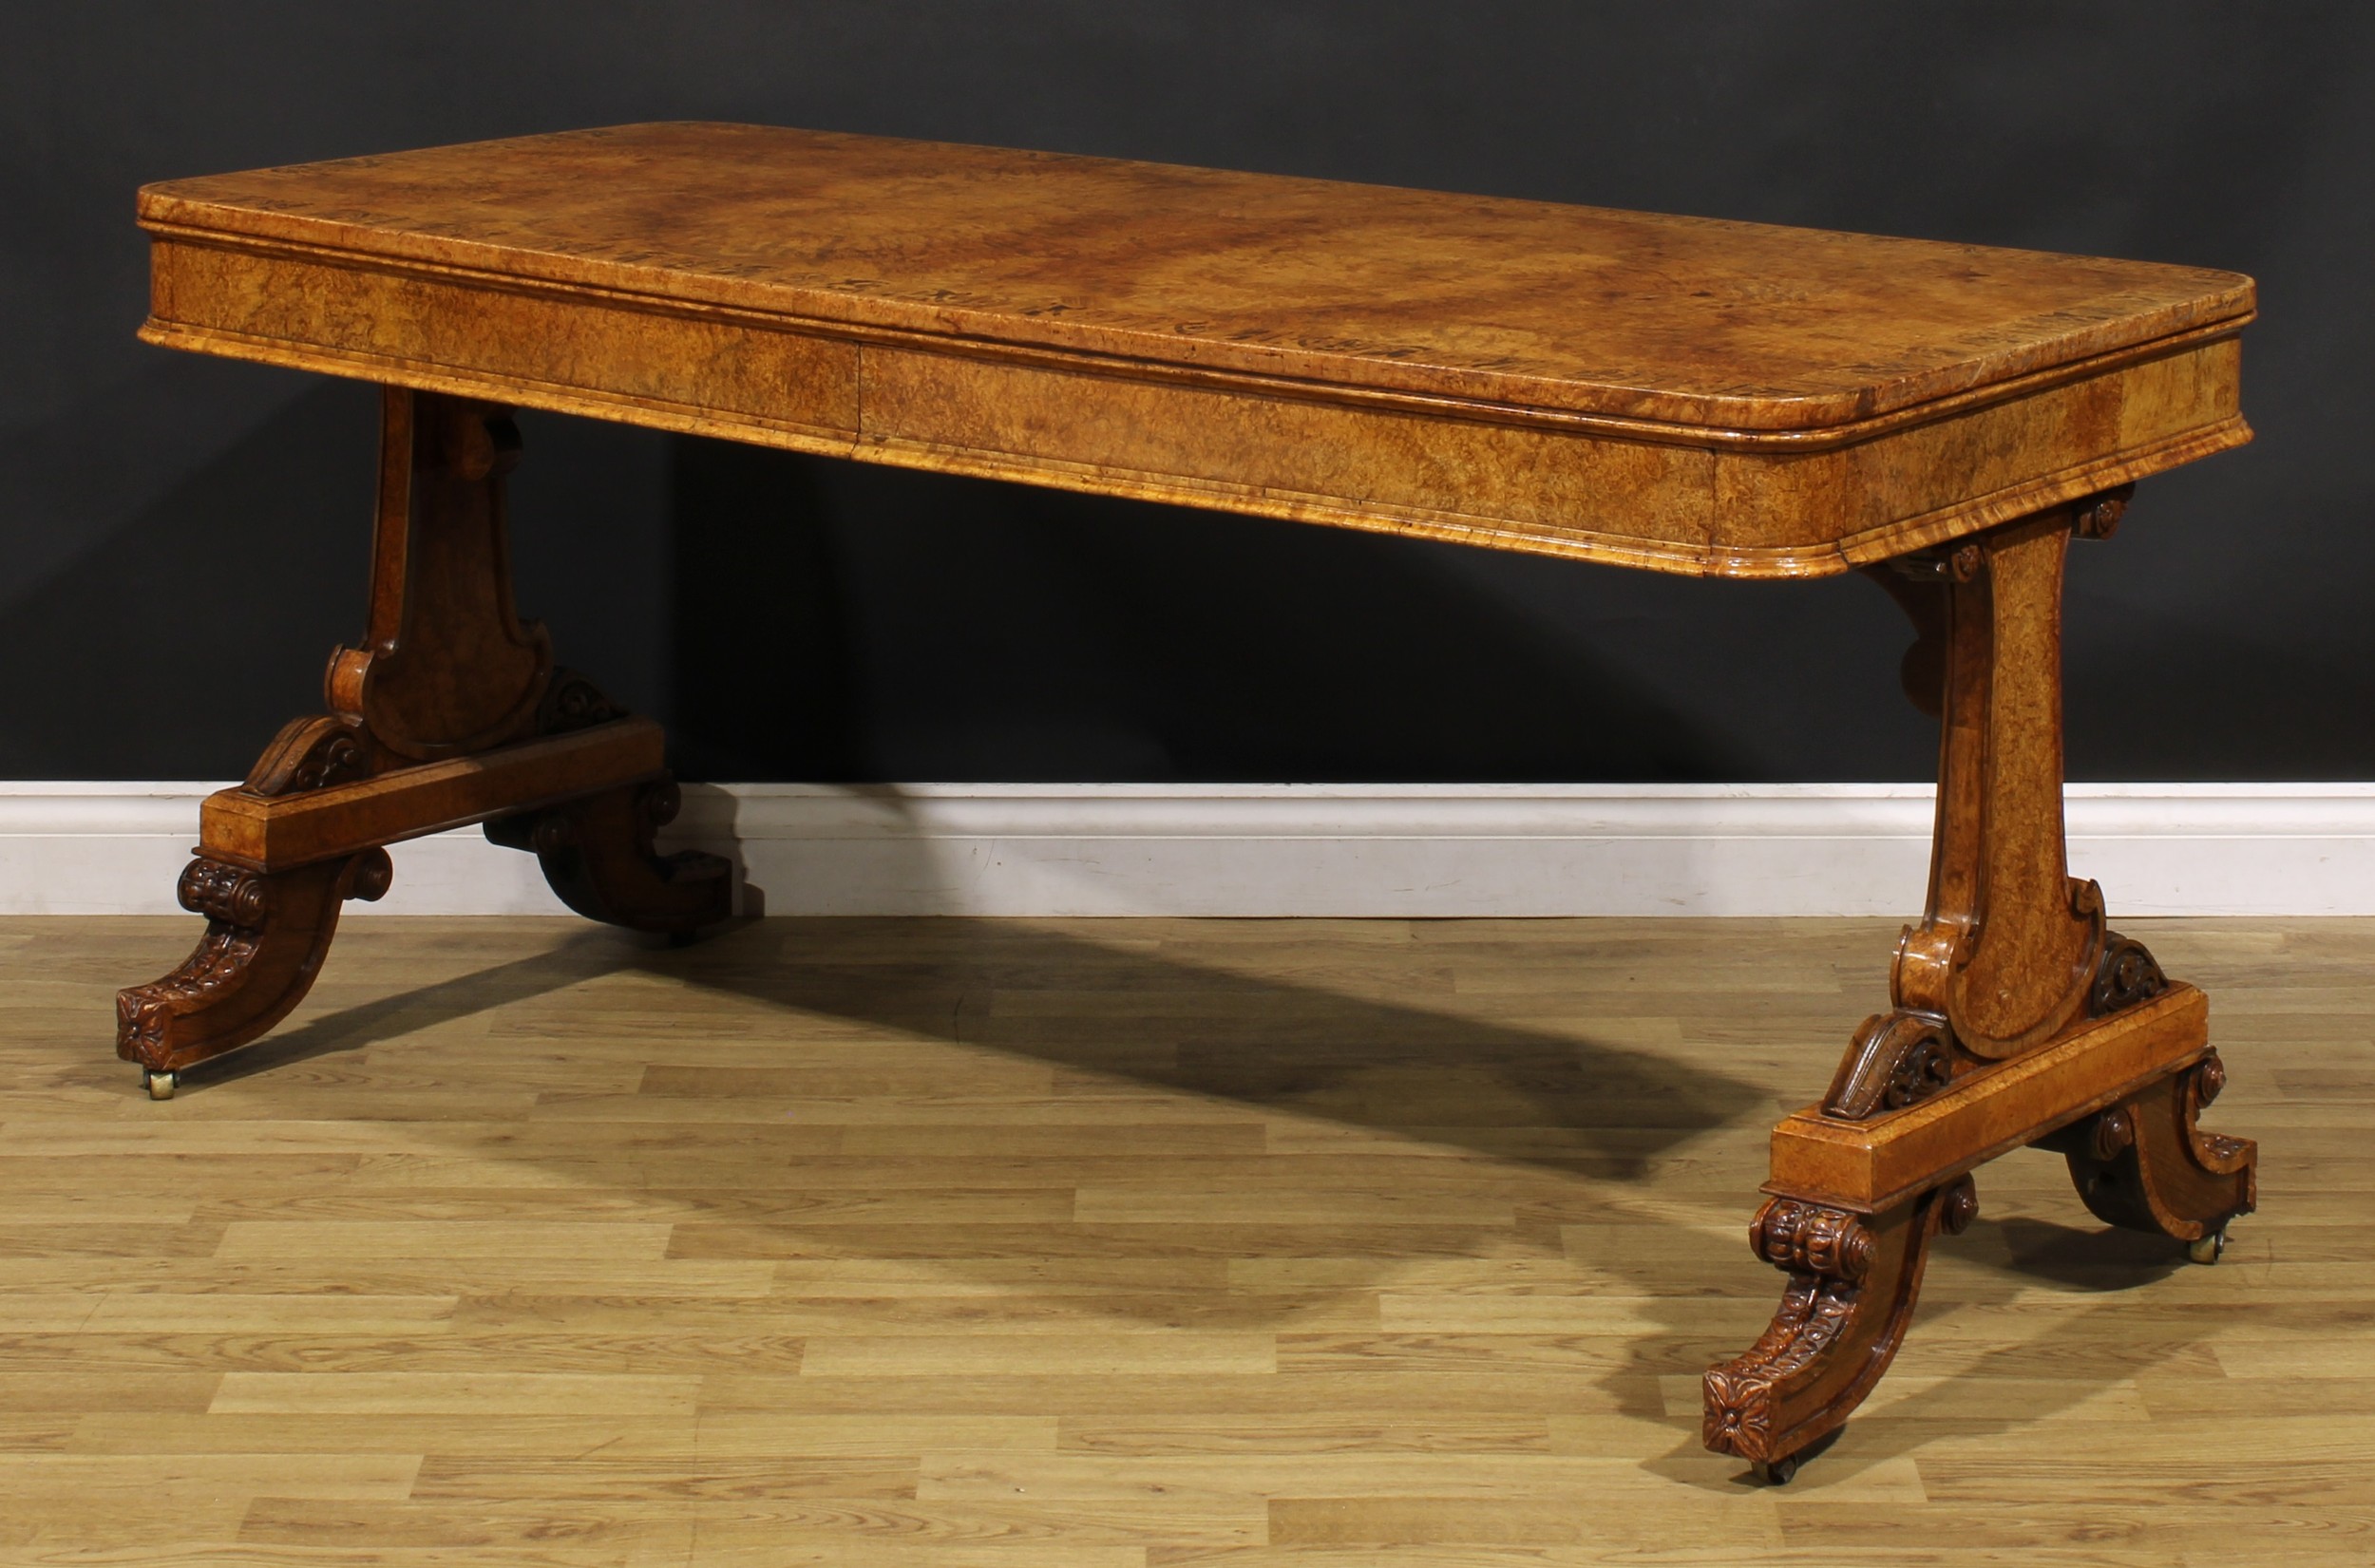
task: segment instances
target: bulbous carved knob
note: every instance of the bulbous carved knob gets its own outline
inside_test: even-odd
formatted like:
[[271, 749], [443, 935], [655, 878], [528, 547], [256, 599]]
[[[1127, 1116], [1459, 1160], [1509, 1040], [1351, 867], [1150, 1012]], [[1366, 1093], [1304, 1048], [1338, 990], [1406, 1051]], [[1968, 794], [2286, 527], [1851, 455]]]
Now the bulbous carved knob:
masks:
[[2195, 1070], [2195, 1086], [2198, 1104], [2205, 1106], [2215, 1101], [2226, 1085], [2226, 1071], [2216, 1052], [2214, 1050], [2208, 1053]]
[[1953, 1183], [1940, 1200], [1939, 1223], [1941, 1230], [1949, 1235], [1961, 1235], [1977, 1217], [1978, 1207], [1974, 1182], [1967, 1174]]
[[260, 874], [200, 856], [190, 860], [177, 885], [177, 898], [186, 910], [233, 926], [254, 929], [261, 923], [267, 905], [267, 886]]
[[1814, 1273], [1850, 1281], [1861, 1280], [1869, 1273], [1875, 1240], [1860, 1218], [1852, 1213], [1777, 1197], [1762, 1206], [1750, 1228], [1751, 1247], [1761, 1259], [1793, 1273]]
[[2091, 1143], [2095, 1159], [2109, 1162], [2134, 1143], [2136, 1133], [2134, 1119], [2128, 1107], [2120, 1106], [2107, 1111], [2099, 1117], [2094, 1126]]

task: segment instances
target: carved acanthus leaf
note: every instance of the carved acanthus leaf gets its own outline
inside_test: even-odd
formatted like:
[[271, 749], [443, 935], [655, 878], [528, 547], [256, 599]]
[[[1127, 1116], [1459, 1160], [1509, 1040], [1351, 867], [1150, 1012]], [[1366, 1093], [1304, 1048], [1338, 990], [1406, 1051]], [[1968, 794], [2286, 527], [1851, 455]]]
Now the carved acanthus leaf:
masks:
[[541, 703], [536, 721], [537, 733], [550, 735], [580, 729], [628, 716], [628, 709], [610, 699], [585, 676], [567, 669], [557, 669]]
[[393, 869], [385, 849], [372, 848], [342, 860], [314, 863], [270, 875], [202, 856], [193, 858], [177, 885], [180, 903], [209, 922], [196, 949], [176, 970], [155, 981], [118, 992], [119, 1053], [153, 1070], [168, 1070], [251, 1039], [294, 1007], [311, 984], [342, 898], [377, 899], [390, 886]]
[[2106, 933], [2090, 997], [2090, 1011], [2098, 1017], [2130, 1007], [2161, 993], [2168, 986], [2164, 973], [2148, 950], [2140, 943], [2115, 933]]
[[1931, 1012], [1901, 1009], [1868, 1018], [1853, 1038], [1823, 1103], [1825, 1114], [1845, 1120], [1861, 1120], [1915, 1104], [1948, 1086], [1963, 1065], [1946, 1019]]
[[280, 730], [240, 786], [249, 793], [272, 798], [301, 793], [369, 777], [373, 773], [376, 751], [363, 727], [356, 721], [342, 716], [317, 715], [294, 720]]

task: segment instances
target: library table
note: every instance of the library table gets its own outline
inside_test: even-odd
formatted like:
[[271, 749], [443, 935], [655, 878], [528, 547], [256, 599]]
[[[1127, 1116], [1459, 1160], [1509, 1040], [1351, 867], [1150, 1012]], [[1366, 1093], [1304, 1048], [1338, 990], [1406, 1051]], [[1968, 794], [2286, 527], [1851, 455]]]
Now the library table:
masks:
[[542, 408], [816, 453], [1675, 573], [1744, 578], [1867, 573], [1911, 618], [1904, 688], [1943, 729], [1928, 906], [1897, 945], [1887, 1009], [1855, 1029], [1827, 1092], [1779, 1124], [1751, 1245], [1788, 1283], [1769, 1332], [1704, 1379], [1705, 1441], [1779, 1482], [1872, 1390], [1904, 1336], [1933, 1237], [1969, 1223], [1975, 1166], [2023, 1144], [2059, 1149], [2092, 1212], [2214, 1259], [2230, 1219], [2254, 1205], [2254, 1145], [2196, 1127], [2223, 1079], [2201, 996], [2108, 927], [2100, 890], [2067, 874], [2062, 814], [2060, 621], [2066, 548], [2112, 533], [2137, 480], [2249, 440], [2237, 403], [2239, 334], [2255, 308], [2248, 277], [2188, 268], [1068, 156], [733, 124], [662, 123], [175, 180], [140, 193], [154, 256], [148, 342], [380, 383], [381, 452], [365, 634], [329, 661], [322, 713], [291, 721], [240, 784], [208, 799], [180, 899], [208, 925], [180, 970], [120, 994], [120, 1049], [162, 1098], [184, 1067], [256, 1039], [295, 1006], [323, 961], [342, 901], [387, 889], [390, 842], [478, 821], [494, 841], [531, 852], [572, 909], [630, 927], [685, 935], [729, 915], [727, 863], [654, 845], [677, 804], [657, 729], [555, 662], [545, 629], [515, 613], [506, 564], [504, 482], [520, 451], [510, 406]]

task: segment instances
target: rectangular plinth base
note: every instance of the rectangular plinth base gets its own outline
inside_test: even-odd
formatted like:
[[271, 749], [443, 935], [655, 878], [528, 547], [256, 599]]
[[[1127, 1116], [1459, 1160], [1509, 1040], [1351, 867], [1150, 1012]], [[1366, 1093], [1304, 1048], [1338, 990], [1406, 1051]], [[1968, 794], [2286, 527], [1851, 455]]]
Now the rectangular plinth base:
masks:
[[1769, 1193], [1865, 1214], [1877, 1214], [2071, 1122], [2121, 1101], [2143, 1086], [2197, 1060], [2208, 1050], [2207, 998], [2192, 986], [2174, 984], [2156, 997], [2092, 1023], [2047, 1047], [1975, 1071], [1931, 1098], [1882, 1117], [1861, 1122], [1837, 1121], [1812, 1105], [1789, 1116], [1773, 1132]]
[[286, 796], [265, 797], [238, 788], [217, 792], [200, 808], [202, 854], [263, 872], [280, 871], [635, 782], [657, 774], [664, 762], [664, 732], [649, 719], [622, 718], [568, 733], [528, 741], [470, 756], [408, 767], [356, 782]]

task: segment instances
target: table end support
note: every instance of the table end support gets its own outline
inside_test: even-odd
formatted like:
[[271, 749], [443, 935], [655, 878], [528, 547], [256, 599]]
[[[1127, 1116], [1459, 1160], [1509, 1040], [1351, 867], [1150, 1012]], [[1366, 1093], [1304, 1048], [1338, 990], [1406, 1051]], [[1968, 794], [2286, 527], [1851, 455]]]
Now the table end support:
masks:
[[1969, 1172], [2004, 1152], [2031, 1143], [2064, 1154], [2083, 1202], [2104, 1221], [2171, 1237], [2197, 1261], [2214, 1261], [2230, 1220], [2255, 1203], [2255, 1146], [2198, 1129], [2197, 1117], [2224, 1084], [2200, 992], [2169, 981], [2145, 947], [2109, 929], [2100, 889], [2068, 874], [2062, 810], [2062, 646], [2064, 557], [2072, 539], [2110, 537], [2133, 488], [2125, 486], [1868, 570], [1910, 617], [1917, 637], [1899, 671], [1909, 698], [1941, 723], [1938, 799], [1927, 911], [1901, 937], [1890, 976], [1891, 1011], [1869, 1018], [1853, 1038], [1824, 1099], [1776, 1127], [1770, 1198], [1750, 1231], [1754, 1249], [1791, 1276], [1778, 1313], [1754, 1349], [1705, 1374], [1704, 1434], [1708, 1447], [1749, 1460], [1767, 1481], [1780, 1481], [1870, 1393], [1904, 1339], [1932, 1240], [1960, 1230], [1976, 1212]]
[[495, 841], [536, 850], [556, 891], [573, 910], [612, 923], [680, 936], [729, 916], [732, 877], [728, 861], [694, 851], [660, 857], [652, 835], [674, 815], [677, 796], [657, 726], [627, 714], [582, 677], [554, 666], [543, 628], [515, 614], [509, 571], [504, 481], [520, 455], [519, 434], [505, 408], [477, 401], [390, 387], [383, 389], [380, 470], [366, 634], [358, 645], [333, 651], [323, 681], [328, 710], [286, 725], [239, 786], [211, 796], [200, 811], [200, 844], [179, 882], [180, 902], [209, 922], [193, 954], [165, 977], [118, 993], [118, 1055], [140, 1066], [152, 1098], [170, 1098], [185, 1067], [256, 1040], [295, 1009], [321, 970], [345, 899], [380, 897], [392, 878], [386, 844], [482, 821]]

